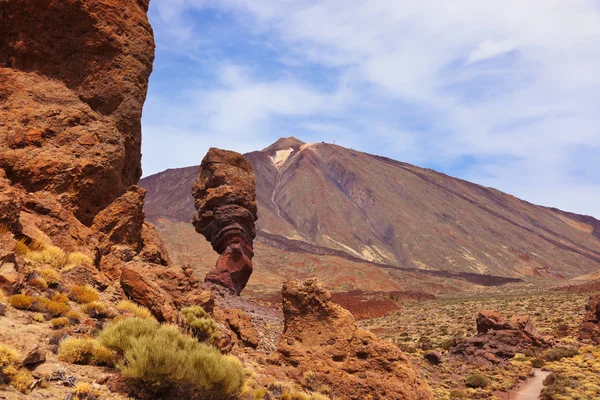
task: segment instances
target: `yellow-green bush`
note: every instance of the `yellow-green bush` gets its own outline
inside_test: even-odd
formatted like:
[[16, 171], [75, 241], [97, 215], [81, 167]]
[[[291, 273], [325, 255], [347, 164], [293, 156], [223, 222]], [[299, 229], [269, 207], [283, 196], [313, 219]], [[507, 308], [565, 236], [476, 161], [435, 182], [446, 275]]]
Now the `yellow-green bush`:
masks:
[[226, 399], [239, 394], [244, 382], [244, 370], [238, 358], [223, 355], [214, 347], [198, 342], [192, 338], [184, 335], [173, 325], [161, 325], [154, 321], [137, 318], [126, 318], [114, 322], [101, 332], [99, 339], [102, 344], [123, 354], [123, 361], [118, 364], [118, 368], [124, 376], [130, 379], [138, 390], [151, 391], [153, 395], [157, 396], [163, 393], [184, 392], [188, 398], [201, 399]]
[[192, 306], [181, 309], [181, 316], [187, 328], [191, 331], [192, 335], [200, 341], [206, 341], [211, 343], [218, 339], [218, 327], [216, 323], [206, 311], [201, 306]]
[[50, 267], [44, 267], [46, 268], [41, 268], [38, 272], [40, 275], [47, 283], [50, 286], [59, 284], [61, 281], [61, 274], [56, 270]]
[[71, 400], [95, 400], [100, 399], [101, 392], [97, 390], [92, 387], [89, 383], [78, 383], [73, 390]]
[[75, 301], [81, 304], [85, 304], [97, 301], [101, 298], [98, 293], [92, 286], [87, 285], [85, 286], [71, 286], [68, 296], [71, 300]]
[[98, 342], [98, 340], [90, 338], [78, 338], [70, 337], [61, 342], [58, 351], [58, 356], [61, 361], [75, 364], [92, 365], [112, 365], [113, 361], [113, 354], [109, 349]]
[[55, 318], [50, 321], [51, 326], [55, 329], [59, 329], [68, 326], [70, 323], [70, 319], [65, 317], [61, 317], [59, 318]]
[[106, 305], [101, 302], [95, 301], [90, 303], [84, 304], [81, 310], [88, 315], [93, 318], [105, 318], [111, 316], [112, 314]]
[[79, 323], [82, 319], [82, 315], [75, 311], [70, 311], [65, 314], [65, 317], [69, 319], [71, 324], [75, 324]]
[[131, 301], [127, 300], [123, 300], [117, 304], [116, 309], [120, 315], [127, 317], [135, 317], [143, 319], [152, 319], [154, 318], [151, 312], [146, 307], [140, 306]]
[[65, 314], [70, 311], [69, 305], [61, 302], [50, 300], [44, 297], [36, 297], [35, 302], [33, 307], [36, 311], [40, 312], [45, 313], [53, 317], [61, 316]]
[[46, 281], [43, 277], [39, 276], [31, 279], [28, 282], [29, 285], [36, 288], [41, 291], [44, 291], [48, 289], [48, 285]]
[[15, 248], [15, 252], [17, 255], [24, 256], [30, 252], [30, 250], [25, 241], [26, 240], [21, 239], [17, 241]]
[[10, 297], [9, 300], [10, 305], [14, 307], [15, 308], [23, 310], [29, 310], [32, 306], [33, 305], [35, 300], [32, 296], [21, 294], [17, 294]]
[[69, 302], [69, 298], [65, 295], [63, 293], [57, 292], [52, 296], [51, 300], [57, 302], [66, 304]]
[[90, 257], [85, 254], [78, 252], [68, 254], [67, 261], [65, 266], [65, 270], [68, 270], [78, 266], [92, 266], [94, 261]]
[[65, 252], [61, 249], [57, 247], [53, 246], [47, 246], [37, 251], [30, 251], [24, 255], [25, 259], [36, 264], [48, 264], [55, 268], [60, 269], [66, 265], [68, 258]]
[[20, 357], [18, 352], [14, 349], [4, 344], [0, 344], [0, 373], [14, 388], [23, 393], [28, 393], [33, 383], [33, 378], [28, 370], [22, 367], [19, 362]]

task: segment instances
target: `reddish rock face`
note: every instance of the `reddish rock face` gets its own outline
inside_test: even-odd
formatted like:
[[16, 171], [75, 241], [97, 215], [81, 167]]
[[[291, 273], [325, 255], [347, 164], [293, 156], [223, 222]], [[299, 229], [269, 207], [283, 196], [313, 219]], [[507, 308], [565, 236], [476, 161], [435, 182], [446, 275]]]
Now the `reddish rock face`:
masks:
[[478, 336], [458, 340], [452, 351], [453, 354], [464, 357], [470, 362], [480, 364], [499, 363], [514, 356], [517, 352], [522, 352], [531, 347], [548, 347], [548, 342], [539, 335], [529, 316], [516, 316], [508, 320], [498, 313], [490, 310], [481, 310], [476, 318]]
[[592, 295], [589, 299], [585, 308], [586, 312], [580, 328], [579, 338], [582, 340], [592, 342], [597, 344], [600, 343], [600, 295]]
[[212, 248], [221, 255], [218, 260], [215, 269], [206, 276], [206, 281], [216, 283], [226, 287], [238, 294], [243, 290], [252, 272], [252, 263], [253, 253], [252, 246], [256, 233], [254, 224], [257, 219], [256, 192], [255, 176], [251, 164], [240, 154], [235, 152], [211, 148], [202, 161], [200, 173], [193, 184], [192, 193], [195, 199], [195, 206], [198, 211], [193, 220], [193, 224], [197, 232], [205, 236], [211, 242]]
[[303, 282], [289, 281], [284, 284], [282, 291], [283, 298], [284, 330], [279, 343], [277, 351], [270, 356], [270, 362], [283, 366], [291, 378], [300, 380], [307, 371], [314, 371], [314, 388], [324, 384], [331, 386], [333, 397], [348, 399], [432, 399], [433, 395], [427, 383], [419, 377], [418, 372], [403, 353], [394, 345], [378, 338], [370, 332], [357, 327], [356, 322], [351, 313], [340, 306], [331, 302], [331, 295], [322, 285], [312, 278]]
[[81, 221], [89, 227], [95, 215], [137, 182], [141, 174], [141, 114], [153, 61], [154, 45], [152, 30], [146, 16], [148, 0], [12, 0], [0, 2], [0, 168], [4, 169], [13, 185], [20, 184], [29, 192], [48, 191], [57, 195], [57, 199]]

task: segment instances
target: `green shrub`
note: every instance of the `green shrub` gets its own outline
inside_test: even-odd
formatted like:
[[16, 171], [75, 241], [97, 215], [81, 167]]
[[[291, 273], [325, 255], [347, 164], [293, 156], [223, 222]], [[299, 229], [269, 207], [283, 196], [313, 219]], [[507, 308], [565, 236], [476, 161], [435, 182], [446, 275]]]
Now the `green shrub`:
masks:
[[579, 354], [578, 350], [574, 348], [555, 347], [547, 351], [544, 357], [546, 361], [557, 361], [563, 358], [569, 358]]
[[537, 357], [532, 360], [531, 361], [532, 366], [535, 368], [540, 368], [544, 366], [545, 365], [545, 361], [541, 358]]
[[555, 400], [560, 398], [556, 396], [568, 396], [569, 392], [568, 388], [576, 388], [581, 384], [576, 380], [568, 377], [568, 376], [558, 373], [552, 373], [546, 377], [543, 383], [544, 387], [542, 390], [540, 398], [543, 400]]
[[131, 381], [133, 391], [142, 391], [155, 397], [167, 393], [176, 393], [189, 399], [223, 399], [232, 398], [240, 392], [244, 382], [244, 370], [238, 358], [223, 355], [215, 348], [184, 335], [173, 325], [160, 325], [156, 321], [137, 318], [126, 318], [114, 322], [102, 331], [99, 337], [101, 343], [123, 354], [123, 361], [117, 364], [121, 373]]
[[470, 388], [484, 388], [490, 384], [490, 380], [485, 376], [481, 374], [476, 374], [469, 376], [466, 380], [466, 386]]
[[192, 306], [181, 309], [181, 314], [182, 318], [194, 337], [195, 337], [200, 341], [206, 341], [212, 343], [218, 339], [218, 327], [216, 323], [206, 311], [201, 306]]

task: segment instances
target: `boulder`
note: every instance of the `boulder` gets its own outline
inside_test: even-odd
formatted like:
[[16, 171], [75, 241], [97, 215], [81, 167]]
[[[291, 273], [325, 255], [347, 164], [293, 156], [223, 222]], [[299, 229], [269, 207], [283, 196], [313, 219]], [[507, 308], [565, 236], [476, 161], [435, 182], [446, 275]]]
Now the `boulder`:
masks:
[[579, 337], [581, 341], [590, 342], [596, 344], [600, 344], [600, 294], [590, 296], [585, 307], [586, 312], [580, 327]]
[[100, 243], [100, 249], [103, 255], [108, 255], [113, 250], [118, 249], [118, 257], [123, 261], [130, 261], [141, 249], [143, 245], [142, 240], [142, 228], [145, 216], [143, 210], [144, 198], [147, 191], [137, 186], [131, 186], [126, 192], [107, 207], [95, 216], [91, 229], [94, 235]]
[[154, 44], [152, 30], [147, 17], [148, 0], [13, 0], [0, 2], [1, 25], [0, 54], [0, 167], [8, 171], [13, 185], [19, 184], [28, 192], [47, 191], [56, 195], [61, 204], [86, 225], [90, 225], [95, 215], [124, 193], [141, 175], [141, 115], [154, 55]]
[[289, 281], [284, 284], [282, 292], [283, 298], [284, 330], [275, 353], [271, 354], [268, 361], [282, 367], [290, 377], [300, 382], [307, 372], [311, 375], [311, 381], [307, 386], [317, 388], [323, 385], [330, 385], [332, 397], [348, 399], [433, 399], [433, 394], [426, 382], [404, 354], [394, 345], [378, 338], [370, 332], [357, 327], [355, 319], [349, 311], [331, 302], [331, 295], [322, 285], [312, 278], [303, 282]]
[[177, 317], [177, 308], [174, 303], [172, 296], [168, 293], [155, 281], [156, 277], [149, 269], [147, 264], [132, 262], [124, 265], [121, 270], [120, 281], [121, 287], [128, 297], [137, 303], [148, 308], [159, 321], [174, 321]]
[[215, 269], [206, 276], [205, 280], [226, 287], [238, 295], [243, 290], [253, 270], [252, 259], [254, 255], [252, 245], [256, 235], [255, 224], [257, 216], [255, 176], [251, 164], [240, 154], [235, 152], [211, 148], [202, 161], [200, 172], [193, 185], [192, 192], [198, 212], [195, 216], [193, 222], [195, 229], [209, 240], [214, 250], [220, 254]]
[[484, 310], [479, 312], [476, 318], [478, 334], [473, 337], [457, 339], [455, 346], [451, 351], [454, 355], [462, 356], [470, 362], [483, 365], [500, 363], [515, 356], [516, 353], [521, 353], [530, 348], [535, 347], [543, 348], [549, 345], [546, 339], [539, 335], [529, 316], [516, 316], [508, 320], [495, 311]]

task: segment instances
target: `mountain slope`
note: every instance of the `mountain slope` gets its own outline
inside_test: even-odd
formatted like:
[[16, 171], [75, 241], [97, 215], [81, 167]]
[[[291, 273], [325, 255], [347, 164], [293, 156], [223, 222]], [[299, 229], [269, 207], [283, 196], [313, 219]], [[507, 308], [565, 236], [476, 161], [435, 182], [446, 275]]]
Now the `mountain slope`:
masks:
[[[316, 254], [323, 252], [375, 264], [425, 270], [496, 275], [519, 278], [531, 276], [575, 277], [596, 271], [600, 266], [600, 240], [597, 233], [600, 222], [591, 217], [581, 216], [531, 204], [499, 191], [408, 164], [324, 143], [306, 144], [294, 138], [285, 138], [262, 150], [244, 155], [253, 165], [257, 178], [257, 200], [259, 208], [258, 240], [272, 247], [304, 247], [303, 252]], [[148, 189], [146, 212], [150, 220], [161, 216], [188, 223], [194, 212], [189, 188], [198, 170], [198, 166], [167, 171], [143, 179], [139, 184]]]

